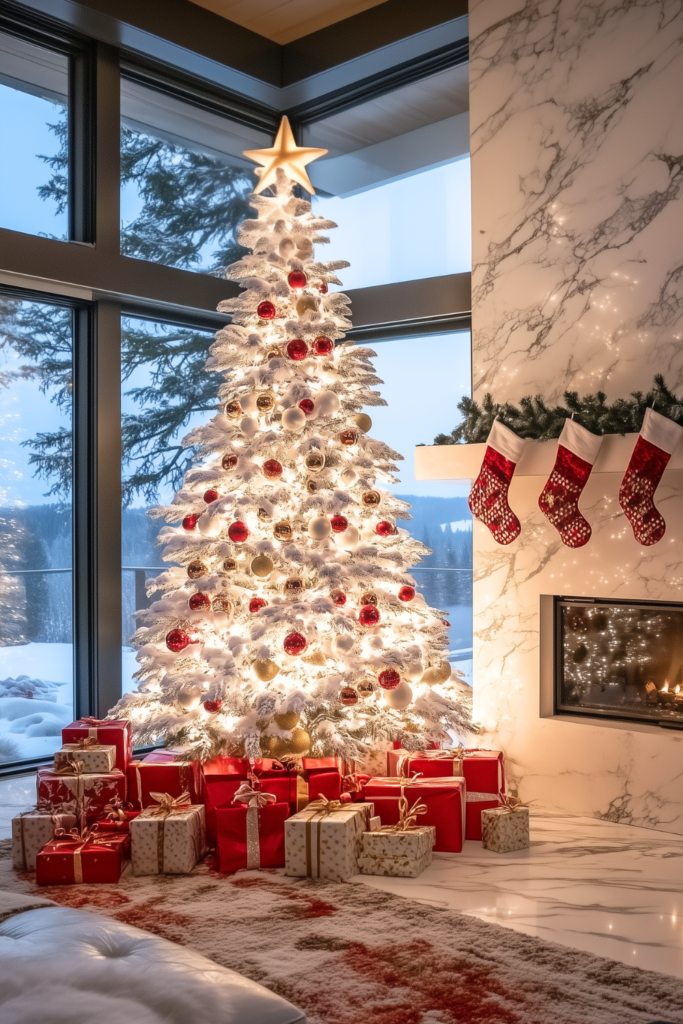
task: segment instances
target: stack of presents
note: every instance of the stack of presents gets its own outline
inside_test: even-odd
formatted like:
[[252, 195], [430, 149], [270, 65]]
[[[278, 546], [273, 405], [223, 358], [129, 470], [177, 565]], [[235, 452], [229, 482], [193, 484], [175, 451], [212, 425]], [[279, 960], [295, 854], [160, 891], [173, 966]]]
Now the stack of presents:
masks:
[[411, 752], [396, 748], [387, 753], [387, 776], [378, 778], [350, 771], [340, 758], [305, 758], [297, 765], [264, 758], [218, 757], [205, 764], [182, 762], [182, 752], [160, 749], [137, 761], [132, 754], [130, 725], [127, 721], [84, 718], [63, 729], [63, 748], [55, 754], [54, 766], [38, 770], [36, 808], [13, 819], [13, 863], [18, 870], [35, 871], [38, 885], [116, 882], [130, 859], [134, 875], [189, 873], [211, 848], [219, 871], [284, 867], [288, 875], [344, 881], [358, 873], [415, 877], [431, 863], [432, 851], [461, 853], [465, 839], [477, 840], [498, 853], [528, 847], [528, 809], [506, 794], [502, 752], [458, 749]]

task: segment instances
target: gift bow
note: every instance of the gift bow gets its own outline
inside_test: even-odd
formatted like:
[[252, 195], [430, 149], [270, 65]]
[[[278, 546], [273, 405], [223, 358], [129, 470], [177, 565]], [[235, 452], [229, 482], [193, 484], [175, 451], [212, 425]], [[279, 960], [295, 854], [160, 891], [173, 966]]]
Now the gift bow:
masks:
[[54, 774], [60, 775], [79, 776], [83, 775], [85, 771], [84, 762], [78, 759], [73, 761], [66, 761], [54, 766], [52, 770]]
[[248, 804], [248, 808], [259, 808], [271, 803], [275, 803], [277, 798], [274, 794], [257, 791], [253, 789], [245, 782], [240, 785], [233, 798], [233, 802], [240, 801]]
[[84, 724], [90, 727], [103, 727], [111, 724], [111, 720], [102, 720], [97, 718], [93, 716], [88, 716], [82, 718], [78, 720], [80, 724]]
[[150, 792], [150, 796], [158, 805], [148, 808], [153, 817], [161, 817], [165, 818], [180, 810], [190, 807], [191, 804], [189, 792], [186, 791], [179, 796], [174, 798], [169, 793], [162, 793]]
[[342, 776], [342, 791], [346, 793], [358, 793], [363, 791], [371, 776], [365, 774], [351, 773]]
[[[119, 796], [115, 796], [109, 803], [104, 806], [103, 810], [106, 814], [106, 820], [118, 822], [127, 822], [128, 816], [126, 806]], [[130, 807], [129, 803], [127, 806]]]
[[97, 738], [88, 736], [80, 739], [72, 744], [71, 745], [76, 747], [77, 749], [82, 750], [88, 749], [93, 747], [97, 747], [100, 745]]
[[95, 835], [99, 826], [95, 823], [79, 833], [78, 829], [74, 828], [68, 831], [62, 828], [56, 829], [52, 838], [58, 842], [70, 842], [76, 844], [75, 849], [72, 850], [74, 865], [74, 883], [83, 884], [82, 860], [81, 855], [84, 848], [88, 845], [116, 845], [117, 841], [113, 836], [101, 835]]
[[405, 786], [410, 783], [407, 779], [405, 782], [401, 781], [401, 792], [398, 804], [399, 816], [399, 820], [395, 825], [382, 827], [382, 831], [399, 832], [405, 832], [414, 830], [420, 827], [416, 822], [418, 815], [427, 813], [428, 809], [426, 805], [420, 802], [420, 797], [417, 798], [412, 807], [409, 808], [408, 800], [405, 794]]
[[307, 811], [311, 811], [324, 817], [340, 810], [349, 810], [351, 804], [347, 801], [339, 800], [330, 800], [323, 794], [319, 794], [315, 801], [309, 803], [305, 809]]
[[499, 798], [501, 801], [501, 810], [510, 812], [514, 812], [525, 807], [521, 799], [501, 792]]

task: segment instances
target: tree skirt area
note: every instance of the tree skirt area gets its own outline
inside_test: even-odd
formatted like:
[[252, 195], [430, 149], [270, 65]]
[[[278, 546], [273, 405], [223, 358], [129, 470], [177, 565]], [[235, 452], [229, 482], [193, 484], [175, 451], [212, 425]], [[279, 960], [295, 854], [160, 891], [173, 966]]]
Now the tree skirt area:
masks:
[[228, 876], [214, 870], [210, 860], [188, 876], [131, 876], [129, 867], [118, 885], [90, 885], [37, 888], [32, 874], [16, 874], [11, 867], [9, 840], [0, 842], [0, 889], [47, 897], [63, 905], [105, 915], [199, 951], [217, 963], [257, 981], [306, 1011], [310, 1024], [630, 1024], [660, 1020], [683, 1024], [683, 981], [552, 944], [446, 910], [440, 910], [362, 885], [288, 878], [281, 870], [247, 871]]

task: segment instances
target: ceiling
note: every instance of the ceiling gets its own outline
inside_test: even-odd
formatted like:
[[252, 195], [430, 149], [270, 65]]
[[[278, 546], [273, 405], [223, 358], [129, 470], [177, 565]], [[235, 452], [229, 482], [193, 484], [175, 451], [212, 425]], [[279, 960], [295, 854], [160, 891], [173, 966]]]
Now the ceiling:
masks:
[[285, 44], [381, 4], [387, 0], [192, 0], [193, 3], [280, 44]]

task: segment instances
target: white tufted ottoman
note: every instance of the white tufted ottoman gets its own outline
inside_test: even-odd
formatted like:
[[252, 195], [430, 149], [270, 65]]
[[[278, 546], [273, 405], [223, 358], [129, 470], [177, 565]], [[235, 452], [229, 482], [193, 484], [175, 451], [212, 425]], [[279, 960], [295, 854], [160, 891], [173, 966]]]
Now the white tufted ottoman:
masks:
[[305, 1024], [305, 1015], [288, 1002], [254, 982], [216, 964], [197, 953], [127, 925], [87, 912], [61, 907], [41, 899], [29, 901], [36, 909], [21, 910], [22, 898], [3, 893], [0, 897], [0, 954], [0, 1021], [4, 1024]]

